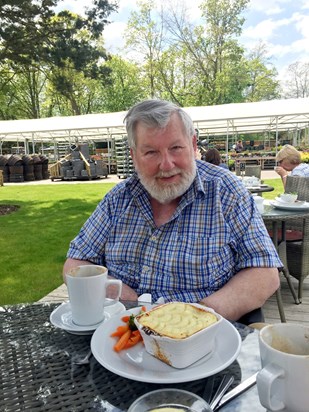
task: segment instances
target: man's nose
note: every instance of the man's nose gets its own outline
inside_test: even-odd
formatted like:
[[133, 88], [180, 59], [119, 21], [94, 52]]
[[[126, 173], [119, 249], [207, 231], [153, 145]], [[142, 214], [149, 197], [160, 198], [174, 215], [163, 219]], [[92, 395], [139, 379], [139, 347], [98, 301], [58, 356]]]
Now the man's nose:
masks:
[[161, 159], [160, 168], [163, 170], [169, 170], [174, 168], [174, 162], [172, 156], [168, 152], [161, 154]]

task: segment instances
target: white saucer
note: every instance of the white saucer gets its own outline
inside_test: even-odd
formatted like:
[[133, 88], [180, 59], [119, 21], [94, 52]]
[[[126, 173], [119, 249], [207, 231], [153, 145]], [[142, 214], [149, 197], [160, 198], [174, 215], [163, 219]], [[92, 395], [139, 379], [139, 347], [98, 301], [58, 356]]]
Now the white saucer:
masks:
[[279, 203], [280, 203], [284, 205], [288, 205], [297, 206], [297, 207], [305, 204], [307, 202], [299, 200], [298, 200], [291, 202], [287, 202], [283, 200], [279, 197], [276, 197], [275, 200], [276, 201]]
[[53, 325], [66, 331], [73, 334], [82, 335], [88, 335], [93, 333], [99, 325], [109, 319], [114, 315], [125, 311], [125, 306], [121, 302], [117, 302], [109, 306], [106, 306], [104, 310], [105, 315], [105, 319], [101, 322], [94, 325], [88, 326], [81, 326], [77, 325], [73, 322], [72, 317], [70, 302], [64, 302], [53, 311], [50, 316], [50, 321]]

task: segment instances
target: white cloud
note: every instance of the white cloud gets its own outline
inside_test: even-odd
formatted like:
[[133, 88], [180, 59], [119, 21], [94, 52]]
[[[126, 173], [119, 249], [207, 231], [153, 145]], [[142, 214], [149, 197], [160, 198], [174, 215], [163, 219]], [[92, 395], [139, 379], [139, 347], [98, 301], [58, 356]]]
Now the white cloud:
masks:
[[272, 37], [275, 33], [277, 29], [283, 26], [285, 26], [289, 24], [289, 20], [287, 19], [276, 20], [268, 19], [260, 22], [257, 25], [246, 28], [243, 32], [243, 37], [247, 37], [253, 39], [259, 39], [266, 40]]
[[273, 15], [281, 13], [284, 9], [286, 4], [290, 2], [290, 0], [251, 0], [249, 4], [249, 9], [259, 11], [264, 13], [267, 15]]

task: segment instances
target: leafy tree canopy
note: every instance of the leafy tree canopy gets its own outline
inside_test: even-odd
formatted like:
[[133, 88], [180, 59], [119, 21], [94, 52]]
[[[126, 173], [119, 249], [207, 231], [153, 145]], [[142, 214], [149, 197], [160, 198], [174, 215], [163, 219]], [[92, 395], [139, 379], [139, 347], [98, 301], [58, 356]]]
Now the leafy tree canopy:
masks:
[[[110, 13], [117, 10], [117, 5], [106, 0], [93, 0], [92, 5], [85, 12], [85, 17], [73, 15], [67, 11], [63, 11], [56, 15], [55, 8], [60, 0], [14, 0], [4, 1], [0, 0], [0, 61], [9, 60], [18, 65], [41, 65], [45, 63], [51, 63], [61, 67], [68, 58], [77, 70], [83, 70], [87, 62], [95, 60], [99, 57], [107, 58], [104, 53], [93, 46], [91, 41], [98, 39], [102, 35], [102, 31], [108, 22], [107, 18]], [[93, 67], [87, 74], [91, 76], [97, 75], [97, 68]], [[88, 32], [88, 38], [79, 34], [82, 32]]]

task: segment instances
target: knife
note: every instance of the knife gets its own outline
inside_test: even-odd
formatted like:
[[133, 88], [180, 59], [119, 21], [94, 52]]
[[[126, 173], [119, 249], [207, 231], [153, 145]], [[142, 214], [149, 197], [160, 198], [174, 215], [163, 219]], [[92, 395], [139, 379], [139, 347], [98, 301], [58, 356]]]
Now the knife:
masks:
[[256, 379], [258, 372], [256, 372], [256, 373], [242, 382], [230, 391], [223, 396], [217, 407], [213, 410], [216, 411], [227, 403], [241, 394], [251, 387], [256, 383]]

